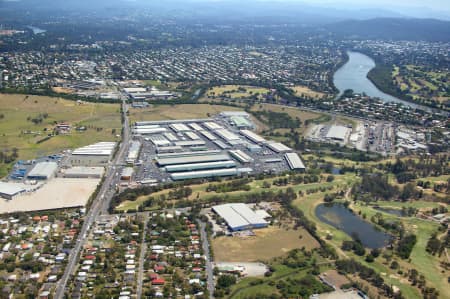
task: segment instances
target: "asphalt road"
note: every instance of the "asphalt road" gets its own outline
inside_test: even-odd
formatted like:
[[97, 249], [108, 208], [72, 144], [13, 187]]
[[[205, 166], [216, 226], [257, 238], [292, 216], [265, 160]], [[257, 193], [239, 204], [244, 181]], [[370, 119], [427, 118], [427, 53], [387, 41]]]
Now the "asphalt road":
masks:
[[127, 112], [128, 108], [124, 98], [122, 103], [124, 119], [123, 126], [123, 138], [117, 153], [111, 164], [107, 167], [106, 172], [105, 179], [85, 218], [84, 223], [80, 231], [79, 236], [74, 247], [71, 251], [68, 257], [68, 262], [63, 275], [57, 284], [54, 299], [63, 299], [67, 284], [70, 277], [75, 271], [81, 250], [82, 249], [89, 231], [98, 216], [103, 213], [107, 213], [110, 202], [115, 192], [113, 187], [115, 182], [118, 178], [116, 174], [116, 166], [121, 164], [124, 161], [126, 152], [128, 149], [130, 139], [129, 122], [126, 112]]
[[209, 297], [210, 299], [214, 299], [214, 278], [212, 262], [210, 257], [208, 237], [206, 231], [206, 224], [203, 222], [198, 220], [198, 223], [200, 227], [200, 233], [202, 241], [202, 246], [204, 254], [206, 258], [206, 264], [207, 284], [207, 288], [209, 292], [210, 296]]
[[146, 239], [147, 225], [149, 217], [149, 213], [146, 213], [145, 216], [143, 232], [142, 237], [140, 254], [139, 259], [139, 265], [137, 283], [137, 298], [142, 298], [143, 281], [144, 277], [143, 278], [144, 270], [144, 265], [145, 257], [147, 249], [147, 245], [145, 241]]

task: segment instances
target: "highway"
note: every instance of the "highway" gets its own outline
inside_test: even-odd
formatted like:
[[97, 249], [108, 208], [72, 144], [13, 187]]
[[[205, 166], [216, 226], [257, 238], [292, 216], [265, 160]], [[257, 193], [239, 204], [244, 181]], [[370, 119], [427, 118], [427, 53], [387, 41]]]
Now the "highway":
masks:
[[97, 218], [100, 214], [104, 214], [108, 212], [108, 208], [112, 198], [115, 193], [114, 187], [118, 177], [116, 170], [117, 166], [122, 164], [129, 146], [130, 140], [130, 128], [127, 114], [128, 106], [126, 103], [126, 98], [122, 97], [123, 131], [122, 141], [116, 154], [113, 160], [106, 169], [105, 178], [96, 197], [93, 201], [91, 206], [86, 215], [84, 223], [81, 229], [74, 247], [71, 251], [68, 257], [68, 262], [63, 275], [57, 284], [54, 298], [59, 299], [63, 299], [67, 284], [72, 274], [74, 274], [80, 254], [90, 229]]

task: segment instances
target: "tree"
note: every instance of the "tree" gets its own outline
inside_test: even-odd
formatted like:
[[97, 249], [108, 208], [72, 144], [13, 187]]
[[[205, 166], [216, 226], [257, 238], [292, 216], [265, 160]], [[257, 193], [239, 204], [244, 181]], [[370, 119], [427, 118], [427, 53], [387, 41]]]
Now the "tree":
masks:
[[236, 283], [236, 277], [232, 275], [221, 275], [218, 279], [217, 283], [219, 288], [227, 288]]

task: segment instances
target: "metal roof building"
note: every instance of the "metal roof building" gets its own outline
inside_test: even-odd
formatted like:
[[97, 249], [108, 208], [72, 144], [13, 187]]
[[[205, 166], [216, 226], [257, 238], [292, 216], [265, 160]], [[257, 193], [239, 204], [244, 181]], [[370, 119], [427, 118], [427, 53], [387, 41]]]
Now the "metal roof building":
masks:
[[199, 131], [201, 134], [209, 140], [212, 141], [217, 140], [216, 136], [215, 136], [211, 133], [207, 131]]
[[249, 130], [241, 130], [240, 133], [250, 140], [258, 144], [267, 142], [266, 139], [265, 139], [257, 134]]
[[176, 141], [179, 139], [172, 133], [168, 132], [163, 134], [169, 141]]
[[194, 146], [204, 145], [207, 143], [203, 140], [184, 140], [180, 141], [177, 141], [173, 143], [177, 146], [187, 147]]
[[195, 123], [192, 123], [188, 124], [190, 127], [196, 131], [202, 131], [203, 129], [199, 124]]
[[122, 170], [120, 179], [123, 180], [130, 180], [134, 172], [134, 169], [131, 167], [124, 167], [126, 168], [122, 168], [124, 169]]
[[189, 131], [184, 133], [186, 134], [185, 135], [192, 140], [201, 140], [201, 139], [196, 133]]
[[114, 151], [116, 144], [115, 142], [100, 142], [98, 143], [79, 148], [73, 151], [71, 155], [70, 160], [71, 165], [90, 166], [102, 166], [108, 163]]
[[207, 150], [209, 151], [204, 151], [200, 152], [196, 151], [183, 152], [167, 153], [158, 154], [158, 158], [169, 157], [183, 157], [196, 156], [210, 154], [218, 154], [222, 152], [219, 150]]
[[182, 123], [173, 123], [175, 124], [170, 124], [169, 127], [173, 130], [178, 133], [178, 132], [182, 132], [191, 131], [191, 129], [189, 127]]
[[0, 182], [0, 197], [4, 198], [5, 199], [10, 200], [19, 195], [27, 191], [23, 186], [22, 184], [10, 183]]
[[137, 159], [138, 158], [141, 147], [141, 143], [138, 141], [135, 140], [131, 142], [130, 147], [128, 151], [127, 159], [127, 163], [134, 163]]
[[325, 138], [334, 140], [339, 141], [346, 141], [348, 138], [352, 130], [353, 129], [343, 126], [335, 125], [331, 125], [329, 129], [325, 137]]
[[239, 140], [240, 138], [235, 134], [226, 129], [219, 129], [215, 131], [216, 134], [223, 138], [227, 142], [235, 140]]
[[286, 159], [291, 170], [303, 170], [306, 168], [303, 162], [300, 158], [297, 153], [286, 153], [285, 155], [285, 159]]
[[199, 155], [195, 156], [179, 157], [175, 157], [165, 158], [157, 157], [156, 160], [159, 165], [162, 166], [172, 165], [183, 164], [195, 163], [210, 162], [225, 161], [230, 160], [229, 156], [225, 154], [212, 154], [208, 155]]
[[161, 135], [154, 135], [149, 137], [150, 141], [156, 146], [159, 147], [164, 146], [168, 146], [172, 143], [163, 136]]
[[200, 178], [207, 178], [223, 176], [232, 176], [237, 175], [237, 169], [235, 168], [227, 168], [229, 169], [224, 169], [204, 170], [198, 171], [182, 172], [172, 173], [171, 175], [171, 179], [174, 180], [182, 180]]
[[216, 162], [196, 163], [186, 164], [170, 165], [165, 167], [166, 171], [169, 172], [182, 172], [198, 170], [215, 169], [236, 167], [236, 163], [233, 161], [218, 161]]
[[83, 167], [78, 166], [66, 169], [62, 172], [64, 178], [100, 178], [102, 177], [104, 172], [104, 168], [102, 167]]
[[224, 219], [228, 226], [232, 231], [238, 231], [250, 229], [268, 227], [268, 222], [263, 218], [248, 207], [248, 205], [241, 203], [234, 203], [230, 204], [225, 204], [211, 207], [217, 214]]
[[205, 122], [204, 125], [205, 126], [210, 130], [215, 131], [213, 130], [223, 129], [223, 127], [214, 122]]
[[254, 159], [242, 151], [238, 149], [239, 150], [229, 150], [230, 155], [239, 161], [239, 162], [244, 163], [248, 163], [253, 162]]
[[152, 128], [146, 128], [136, 127], [133, 129], [133, 133], [136, 134], [144, 135], [151, 134], [155, 134], [167, 132], [167, 129], [165, 128], [160, 127]]
[[57, 170], [58, 166], [59, 165], [55, 162], [39, 162], [41, 163], [37, 163], [27, 175], [27, 178], [33, 180], [46, 180], [54, 176]]
[[279, 142], [271, 142], [266, 145], [270, 148], [270, 149], [277, 153], [288, 152], [288, 151], [292, 151], [292, 149], [285, 145]]

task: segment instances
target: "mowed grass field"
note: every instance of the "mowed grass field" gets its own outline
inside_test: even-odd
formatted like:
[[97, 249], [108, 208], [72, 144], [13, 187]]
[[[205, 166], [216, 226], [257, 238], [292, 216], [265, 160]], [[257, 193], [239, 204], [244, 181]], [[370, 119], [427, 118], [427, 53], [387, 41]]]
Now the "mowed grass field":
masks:
[[259, 94], [259, 99], [261, 96], [271, 91], [268, 88], [252, 86], [242, 85], [224, 85], [220, 86], [213, 87], [207, 91], [206, 96], [228, 96], [233, 99], [244, 98], [249, 97], [256, 94]]
[[[100, 141], [111, 141], [118, 140], [115, 134], [120, 134], [121, 123], [120, 116], [120, 106], [116, 104], [80, 103], [59, 98], [41, 96], [0, 94], [0, 115], [4, 115], [0, 120], [0, 147], [3, 151], [15, 148], [19, 149], [19, 159], [31, 159], [36, 157], [59, 152], [66, 149], [79, 147]], [[53, 131], [55, 123], [66, 122], [73, 126], [84, 126], [88, 129], [83, 132], [78, 132], [73, 129], [69, 134], [55, 136], [48, 140], [38, 144], [37, 142]], [[42, 123], [36, 124], [29, 120], [46, 113], [48, 118], [43, 119]], [[5, 175], [9, 165], [0, 164], [0, 177]], [[113, 129], [117, 130], [113, 135]], [[28, 131], [32, 133], [24, 133]]]
[[320, 92], [315, 91], [305, 86], [302, 86], [298, 85], [291, 88], [295, 93], [295, 95], [300, 97], [303, 96], [310, 97], [316, 99], [320, 99], [326, 97], [327, 95], [326, 93]]
[[224, 236], [213, 239], [212, 244], [215, 261], [220, 262], [243, 262], [266, 261], [276, 257], [281, 256], [293, 249], [305, 247], [308, 250], [319, 247], [319, 243], [305, 230], [302, 228], [297, 229], [274, 226], [269, 226], [271, 227], [254, 230], [256, 236], [244, 237], [235, 236], [231, 237]]

